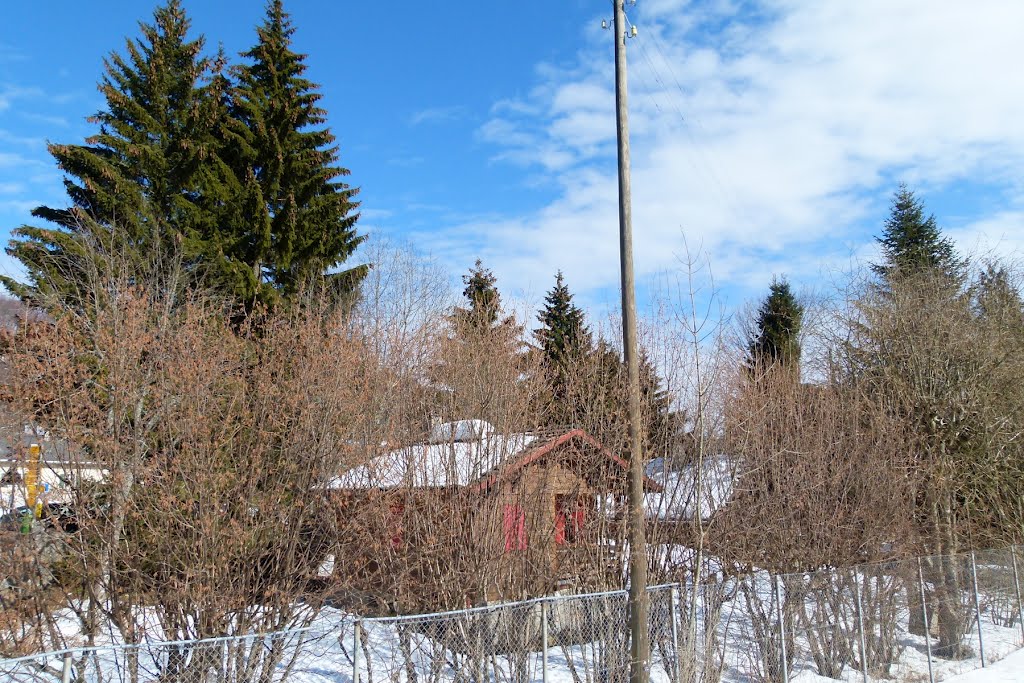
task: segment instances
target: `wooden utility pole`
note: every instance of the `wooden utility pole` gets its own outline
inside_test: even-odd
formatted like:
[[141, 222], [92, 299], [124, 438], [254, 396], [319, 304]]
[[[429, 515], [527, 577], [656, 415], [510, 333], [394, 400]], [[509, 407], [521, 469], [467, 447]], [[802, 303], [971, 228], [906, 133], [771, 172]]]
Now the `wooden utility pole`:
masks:
[[635, 291], [633, 268], [627, 97], [627, 78], [625, 44], [627, 33], [623, 0], [614, 0], [615, 77], [617, 138], [621, 285], [624, 358], [628, 373], [630, 466], [628, 515], [629, 567], [630, 683], [647, 683], [650, 646], [648, 632], [647, 559], [643, 502], [644, 460], [642, 450], [640, 407], [640, 392]]

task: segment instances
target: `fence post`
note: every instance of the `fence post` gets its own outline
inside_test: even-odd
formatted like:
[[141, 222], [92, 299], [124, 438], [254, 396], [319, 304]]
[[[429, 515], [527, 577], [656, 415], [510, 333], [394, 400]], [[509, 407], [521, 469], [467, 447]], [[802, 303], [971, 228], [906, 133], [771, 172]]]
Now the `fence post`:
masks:
[[1022, 646], [1024, 646], [1024, 603], [1022, 603], [1018, 566], [1016, 555], [1016, 545], [1010, 547], [1011, 557], [1017, 603], [1018, 611], [1018, 620], [1021, 628], [1022, 636]]
[[924, 628], [929, 677], [930, 683], [935, 683], [932, 660], [932, 655], [930, 639], [930, 626], [924, 581], [923, 570], [923, 561], [919, 556], [918, 561], [919, 585], [921, 596], [921, 602], [924, 621]]
[[359, 670], [360, 664], [360, 656], [362, 624], [361, 620], [357, 620], [354, 625], [353, 638], [353, 675], [352, 677], [353, 683], [360, 683], [360, 674]]
[[859, 572], [855, 567], [853, 570], [853, 584], [856, 600], [856, 606], [860, 649], [862, 664], [863, 683], [868, 683], [868, 670], [867, 651], [864, 624]]
[[788, 667], [786, 641], [786, 636], [782, 604], [782, 577], [778, 575], [775, 579], [774, 583], [776, 603], [778, 614], [781, 657], [781, 663], [782, 683], [788, 683], [789, 678], [788, 673]]
[[974, 601], [979, 643], [979, 651], [982, 669], [986, 667], [982, 627], [982, 620], [981, 615], [976, 563], [975, 556], [973, 549], [970, 554], [972, 573], [972, 580], [974, 592]]
[[548, 638], [549, 634], [548, 629], [548, 601], [545, 599], [541, 601], [541, 636], [542, 658], [542, 683], [548, 683], [548, 651], [549, 645]]
[[61, 679], [62, 683], [71, 683], [72, 665], [72, 656], [70, 652], [65, 652], [63, 655], [63, 663]]
[[675, 683], [679, 683], [680, 679], [680, 673], [681, 657], [679, 647], [678, 627], [677, 623], [678, 613], [677, 603], [678, 599], [678, 589], [674, 584], [670, 590], [669, 616], [670, 620], [672, 642], [674, 657], [674, 666], [671, 675], [671, 680]]

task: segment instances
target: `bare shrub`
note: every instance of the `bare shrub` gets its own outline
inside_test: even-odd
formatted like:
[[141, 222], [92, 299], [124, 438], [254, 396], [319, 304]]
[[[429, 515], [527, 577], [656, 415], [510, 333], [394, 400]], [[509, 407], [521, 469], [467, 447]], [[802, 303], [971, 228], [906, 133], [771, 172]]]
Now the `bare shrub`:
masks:
[[[1001, 270], [990, 268], [973, 283], [963, 288], [942, 275], [927, 272], [903, 274], [884, 288], [869, 283], [856, 290], [849, 315], [848, 340], [836, 346], [841, 380], [857, 386], [904, 428], [911, 459], [909, 464], [920, 483], [915, 497], [913, 538], [924, 552], [943, 558], [926, 563], [931, 612], [939, 617], [939, 641], [936, 650], [944, 656], [958, 658], [970, 654], [962, 639], [970, 622], [966, 608], [964, 571], [952, 558], [966, 548], [979, 544], [1000, 545], [1020, 538], [1023, 517], [1018, 493], [1024, 476], [1020, 455], [1024, 396], [1021, 392], [1022, 304], [1018, 293]], [[915, 619], [911, 630], [923, 632], [924, 625]], [[921, 613], [916, 595], [914, 613]]]
[[[311, 581], [334, 533], [324, 525], [334, 518], [322, 485], [351, 462], [354, 439], [359, 430], [369, 355], [336, 311], [324, 303], [266, 315], [237, 327], [230, 315], [199, 292], [181, 295], [175, 288], [127, 277], [99, 281], [75, 306], [55, 304], [51, 319], [19, 331], [10, 347], [13, 405], [26, 424], [42, 424], [72, 447], [59, 454], [70, 477], [80, 531], [68, 535], [62, 582], [66, 604], [80, 616], [82, 634], [91, 642], [102, 624], [111, 624], [127, 642], [192, 639], [243, 632], [277, 630], [309, 621], [321, 601]], [[87, 465], [107, 473], [101, 482], [74, 481], [74, 474]]]
[[718, 528], [722, 555], [777, 571], [842, 566], [889, 556], [895, 539], [902, 538], [912, 514], [914, 483], [906, 460], [900, 425], [860, 393], [831, 385], [809, 385], [798, 382], [791, 374], [765, 373], [755, 380], [744, 370], [734, 374], [732, 396], [727, 412], [726, 437], [730, 452], [742, 459], [735, 495]]

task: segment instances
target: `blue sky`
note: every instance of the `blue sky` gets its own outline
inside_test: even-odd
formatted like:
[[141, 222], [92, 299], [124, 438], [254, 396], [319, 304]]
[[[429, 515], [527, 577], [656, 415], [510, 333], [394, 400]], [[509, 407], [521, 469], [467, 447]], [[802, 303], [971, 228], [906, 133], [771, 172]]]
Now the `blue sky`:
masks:
[[[1002, 0], [702, 0], [640, 0], [628, 11], [640, 35], [629, 43], [636, 267], [641, 286], [678, 265], [687, 245], [704, 249], [729, 308], [765, 292], [773, 274], [786, 274], [800, 289], [822, 286], [851, 264], [869, 258], [893, 188], [906, 179], [964, 251], [1018, 256], [1024, 239], [1024, 45], [1024, 4]], [[297, 49], [308, 54], [309, 75], [321, 84], [330, 123], [363, 202], [361, 228], [377, 240], [410, 241], [457, 277], [479, 256], [494, 270], [508, 299], [537, 303], [560, 267], [580, 300], [595, 310], [615, 304], [617, 277], [612, 42], [599, 23], [612, 14], [607, 0], [560, 0], [556, 2], [336, 3], [290, 0]], [[104, 106], [96, 90], [104, 56], [137, 34], [137, 21], [150, 19], [154, 3], [125, 0], [93, 3], [55, 1], [8, 5], [0, 35], [0, 241], [39, 204], [63, 205], [61, 175], [45, 151], [45, 141], [78, 142], [94, 129], [84, 118]], [[264, 8], [257, 0], [185, 1], [196, 32], [235, 55], [251, 45]], [[0, 271], [19, 275], [18, 264], [0, 255]]]

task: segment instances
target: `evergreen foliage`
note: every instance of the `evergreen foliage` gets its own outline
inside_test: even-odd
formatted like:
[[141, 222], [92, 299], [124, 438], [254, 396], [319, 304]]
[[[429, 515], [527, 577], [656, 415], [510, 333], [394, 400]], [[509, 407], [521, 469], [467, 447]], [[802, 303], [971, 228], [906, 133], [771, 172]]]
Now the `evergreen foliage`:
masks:
[[979, 275], [973, 294], [975, 310], [980, 318], [992, 321], [1000, 321], [1019, 329], [1024, 318], [1024, 303], [1018, 290], [1011, 281], [1005, 268], [989, 263]]
[[[582, 406], [587, 422], [584, 426], [607, 445], [628, 457], [629, 394], [627, 369], [618, 349], [603, 338], [598, 340], [590, 354], [591, 372], [581, 374], [582, 383], [577, 400]], [[643, 424], [644, 452], [648, 458], [664, 454], [665, 447], [671, 441], [679, 416], [671, 411], [671, 395], [663, 386], [663, 381], [645, 350], [641, 349], [639, 363], [641, 418]]]
[[358, 191], [341, 180], [350, 172], [338, 164], [338, 148], [326, 122], [326, 111], [321, 107], [318, 86], [305, 77], [305, 56], [290, 48], [294, 28], [281, 0], [270, 0], [263, 24], [257, 28], [258, 43], [242, 56], [248, 62], [231, 70], [237, 84], [232, 93], [226, 130], [227, 156], [242, 190], [237, 209], [221, 242], [234, 292], [248, 304], [258, 301], [270, 303], [293, 295], [305, 285], [325, 279], [339, 295], [351, 292], [365, 273], [365, 266], [338, 273], [331, 272], [346, 261], [365, 237], [356, 234], [357, 204], [353, 199]]
[[760, 306], [752, 337], [749, 341], [747, 362], [749, 367], [763, 369], [776, 366], [792, 369], [798, 369], [800, 360], [801, 348], [799, 338], [803, 321], [804, 309], [793, 293], [787, 279], [773, 279], [769, 293]]
[[585, 324], [585, 316], [582, 310], [572, 302], [573, 296], [565, 283], [562, 272], [558, 271], [554, 288], [547, 293], [544, 306], [537, 316], [542, 326], [533, 333], [540, 347], [547, 365], [553, 368], [564, 364], [566, 360], [574, 358], [590, 350], [592, 343], [590, 333]]
[[471, 330], [480, 333], [514, 322], [512, 317], [498, 320], [502, 311], [500, 295], [496, 287], [496, 278], [491, 271], [483, 266], [481, 260], [477, 259], [470, 272], [462, 277], [464, 286], [463, 295], [468, 303], [467, 307], [456, 307], [453, 316], [453, 322], [457, 333], [462, 334]]
[[948, 237], [943, 237], [936, 223], [934, 215], [925, 216], [923, 205], [902, 182], [892, 200], [890, 214], [885, 222], [882, 236], [876, 238], [882, 249], [883, 263], [872, 265], [872, 269], [886, 284], [891, 285], [894, 278], [913, 276], [925, 271], [940, 273], [952, 282], [959, 282], [962, 277], [963, 264], [957, 255], [952, 242]]
[[534, 426], [525, 409], [530, 400], [522, 398], [532, 393], [532, 376], [524, 376], [523, 331], [513, 315], [504, 316], [495, 276], [478, 258], [469, 273], [463, 276], [465, 307], [454, 307], [449, 319], [449, 334], [442, 342], [438, 359], [431, 372], [435, 398], [431, 416], [442, 420], [465, 419], [483, 419], [503, 430], [526, 429]]
[[648, 458], [666, 455], [665, 450], [672, 442], [683, 414], [673, 412], [671, 408], [671, 394], [664, 386], [663, 380], [646, 352], [642, 348], [639, 363], [642, 417], [646, 428], [647, 442], [645, 446], [645, 453]]
[[541, 411], [547, 423], [553, 425], [568, 425], [574, 422], [572, 405], [572, 382], [582, 371], [582, 364], [593, 345], [591, 335], [586, 326], [584, 312], [572, 302], [573, 296], [565, 283], [562, 272], [558, 271], [554, 287], [547, 294], [544, 305], [536, 317], [542, 326], [533, 332], [538, 345], [547, 387], [547, 395], [540, 397]]
[[37, 207], [31, 214], [50, 223], [51, 227], [23, 226], [16, 230], [6, 251], [23, 263], [29, 275], [28, 285], [3, 277], [3, 285], [23, 298], [37, 300], [49, 294], [70, 294], [87, 270], [101, 266], [94, 257], [97, 248], [142, 262], [152, 258], [153, 252], [183, 252], [188, 258], [202, 252], [204, 235], [212, 227], [197, 198], [224, 197], [230, 179], [218, 162], [214, 134], [217, 124], [217, 80], [212, 78], [222, 66], [219, 61], [202, 57], [203, 38], [188, 40], [189, 21], [178, 0], [172, 0], [155, 10], [152, 24], [141, 24], [142, 38], [126, 42], [125, 55], [113, 53], [105, 60], [105, 73], [99, 86], [107, 107], [89, 119], [99, 125], [99, 132], [81, 145], [51, 144], [48, 149], [66, 175], [64, 183], [71, 205], [67, 208]]
[[[1020, 534], [1015, 502], [1021, 475], [1018, 435], [1024, 414], [1021, 390], [1021, 302], [1007, 274], [996, 266], [985, 269], [971, 286], [966, 282], [968, 270], [948, 239], [942, 236], [914, 196], [901, 185], [881, 240], [885, 261], [873, 268], [879, 281], [866, 284], [856, 301], [840, 377], [886, 410], [912, 445], [914, 476], [919, 478], [918, 515], [920, 539], [931, 554], [951, 554], [985, 536], [998, 543], [1009, 534]], [[947, 618], [939, 648], [955, 656], [961, 654], [958, 618]], [[956, 591], [955, 575], [942, 578], [943, 590]]]
[[225, 56], [203, 57], [204, 38], [189, 39], [190, 22], [179, 0], [171, 0], [155, 10], [152, 24], [141, 24], [141, 38], [127, 41], [124, 54], [110, 54], [100, 86], [106, 108], [90, 119], [100, 130], [83, 145], [50, 145], [50, 151], [64, 172], [69, 208], [37, 207], [32, 215], [51, 223], [48, 227], [24, 226], [16, 230], [6, 251], [26, 265], [28, 284], [0, 279], [7, 288], [23, 298], [40, 301], [52, 293], [68, 297], [88, 275], [109, 266], [103, 259], [114, 255], [119, 263], [140, 273], [170, 261], [184, 263], [188, 271], [228, 299], [250, 310], [255, 303], [273, 304], [311, 284], [324, 283], [339, 296], [353, 292], [367, 266], [334, 273], [364, 238], [355, 233], [355, 190], [340, 180], [349, 172], [337, 165], [337, 150], [314, 84], [304, 78], [304, 56], [289, 49], [293, 28], [280, 0], [271, 0], [256, 46], [242, 56], [249, 61], [226, 72]]

